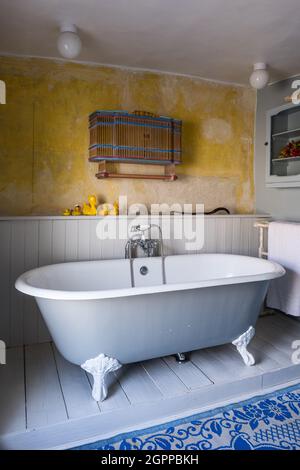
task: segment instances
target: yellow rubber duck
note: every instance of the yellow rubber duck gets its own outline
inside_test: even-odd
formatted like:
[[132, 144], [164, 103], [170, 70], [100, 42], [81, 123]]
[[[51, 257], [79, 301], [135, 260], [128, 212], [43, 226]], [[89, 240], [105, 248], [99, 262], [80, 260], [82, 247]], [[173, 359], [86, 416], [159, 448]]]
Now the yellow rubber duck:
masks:
[[83, 215], [88, 215], [92, 216], [97, 215], [97, 200], [96, 196], [92, 195], [91, 194], [88, 198], [89, 204], [85, 203], [84, 202], [82, 211]]
[[72, 214], [72, 213], [71, 209], [66, 208], [63, 212], [63, 216], [71, 216]]
[[109, 214], [109, 205], [107, 204], [102, 204], [102, 205], [99, 211], [99, 215], [104, 216], [110, 215]]
[[115, 216], [119, 215], [119, 205], [117, 201], [115, 201], [113, 205], [113, 209], [110, 211], [110, 215], [114, 215]]
[[73, 210], [72, 213], [73, 216], [78, 216], [82, 215], [82, 211], [81, 206], [77, 204], [78, 205], [75, 205]]

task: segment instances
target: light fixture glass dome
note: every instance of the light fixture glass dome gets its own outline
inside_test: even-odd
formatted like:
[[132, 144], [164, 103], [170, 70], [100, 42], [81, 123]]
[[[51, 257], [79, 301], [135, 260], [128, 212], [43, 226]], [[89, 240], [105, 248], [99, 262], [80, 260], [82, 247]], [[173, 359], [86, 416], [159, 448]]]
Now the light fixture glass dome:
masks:
[[257, 89], [261, 89], [263, 88], [267, 85], [269, 78], [269, 74], [267, 70], [267, 67], [265, 63], [255, 63], [253, 67], [253, 71], [249, 79], [250, 84], [253, 88]]
[[57, 46], [58, 50], [62, 57], [70, 59], [76, 58], [79, 54], [81, 50], [82, 46], [81, 40], [78, 34], [77, 35], [77, 30], [76, 26], [72, 25], [63, 25], [60, 34], [57, 40]]

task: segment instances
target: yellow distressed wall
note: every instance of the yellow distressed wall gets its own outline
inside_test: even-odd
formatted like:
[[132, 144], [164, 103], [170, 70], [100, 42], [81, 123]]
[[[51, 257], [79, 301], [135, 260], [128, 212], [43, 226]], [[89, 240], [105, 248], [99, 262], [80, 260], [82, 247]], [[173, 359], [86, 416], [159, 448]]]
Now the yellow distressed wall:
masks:
[[[204, 203], [207, 211], [223, 204], [236, 213], [251, 213], [253, 209], [253, 134], [255, 103], [255, 94], [251, 89], [180, 76], [38, 59], [0, 57], [0, 78], [7, 83], [7, 104], [0, 106], [0, 215], [59, 214], [62, 209], [83, 201], [89, 193], [95, 193], [101, 201], [114, 201], [120, 194], [127, 195], [129, 203]], [[183, 164], [178, 167], [179, 181], [171, 182], [144, 180], [97, 180], [94, 175], [98, 166], [88, 162], [88, 115], [97, 109], [143, 110], [183, 119]]]

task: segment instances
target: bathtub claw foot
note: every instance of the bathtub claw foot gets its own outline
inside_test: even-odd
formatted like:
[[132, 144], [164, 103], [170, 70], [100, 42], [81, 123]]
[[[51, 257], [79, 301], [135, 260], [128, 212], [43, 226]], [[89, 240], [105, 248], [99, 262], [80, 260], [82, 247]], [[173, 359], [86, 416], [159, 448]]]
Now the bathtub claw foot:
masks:
[[253, 337], [255, 333], [255, 331], [254, 327], [250, 326], [248, 330], [235, 340], [231, 343], [235, 346], [242, 357], [244, 361], [244, 362], [247, 366], [251, 366], [255, 364], [255, 359], [253, 355], [247, 350], [247, 347]]
[[104, 401], [107, 396], [108, 388], [106, 382], [106, 377], [108, 373], [115, 371], [122, 366], [119, 361], [113, 358], [104, 355], [104, 354], [100, 354], [96, 357], [88, 360], [80, 366], [82, 368], [93, 376], [94, 381], [93, 385], [92, 394], [93, 398], [97, 401]]

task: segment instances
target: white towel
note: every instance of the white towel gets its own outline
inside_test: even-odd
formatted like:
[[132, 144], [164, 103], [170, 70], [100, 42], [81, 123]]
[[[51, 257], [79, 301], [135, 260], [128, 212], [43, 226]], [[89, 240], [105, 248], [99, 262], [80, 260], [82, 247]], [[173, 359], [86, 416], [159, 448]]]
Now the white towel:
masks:
[[280, 222], [272, 222], [269, 224], [268, 239], [268, 258], [281, 264], [286, 270], [286, 274], [282, 277], [271, 281], [269, 291], [267, 297], [267, 305], [272, 308], [278, 309], [287, 314], [295, 316], [300, 316], [300, 223]]

